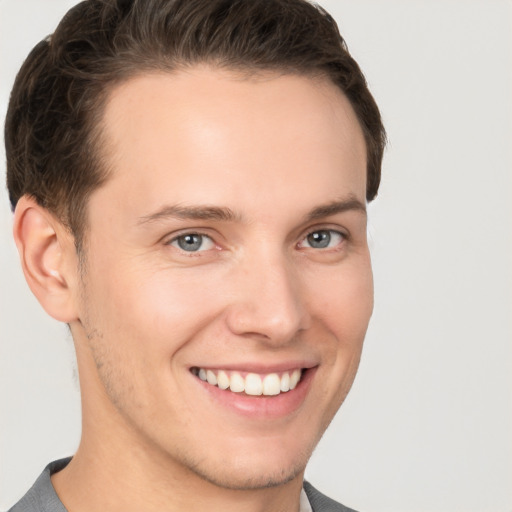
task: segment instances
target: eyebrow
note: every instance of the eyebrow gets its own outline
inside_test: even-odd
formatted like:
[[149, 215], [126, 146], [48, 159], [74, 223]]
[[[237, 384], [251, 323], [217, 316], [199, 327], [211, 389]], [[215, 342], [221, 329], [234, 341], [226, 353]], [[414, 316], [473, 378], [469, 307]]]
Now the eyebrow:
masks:
[[221, 207], [204, 205], [194, 206], [169, 205], [162, 208], [156, 212], [139, 218], [139, 224], [151, 223], [166, 218], [186, 219], [199, 220], [217, 220], [226, 222], [240, 220], [240, 216], [236, 214], [230, 209], [226, 207]]
[[[140, 217], [137, 224], [142, 224], [151, 223], [163, 219], [172, 218], [184, 220], [214, 220], [228, 222], [242, 221], [242, 216], [229, 208], [223, 207], [204, 205], [189, 206], [177, 205], [167, 205], [159, 210], [151, 214]], [[354, 196], [349, 196], [348, 198], [333, 201], [316, 207], [305, 215], [305, 221], [308, 222], [331, 216], [348, 211], [359, 211], [366, 214], [366, 206]]]
[[307, 214], [305, 218], [307, 222], [313, 221], [348, 211], [358, 211], [366, 215], [366, 205], [354, 196], [350, 196], [345, 199], [336, 200], [326, 204], [316, 207]]

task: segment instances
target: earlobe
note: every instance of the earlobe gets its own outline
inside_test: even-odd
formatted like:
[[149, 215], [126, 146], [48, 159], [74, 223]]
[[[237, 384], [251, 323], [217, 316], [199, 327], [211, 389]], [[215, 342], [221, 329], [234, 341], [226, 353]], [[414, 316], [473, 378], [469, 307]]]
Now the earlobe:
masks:
[[24, 196], [18, 201], [14, 217], [13, 235], [17, 246], [23, 271], [29, 287], [48, 314], [60, 321], [68, 323], [76, 319], [75, 291], [77, 268], [76, 253], [73, 242], [73, 237], [57, 218], [47, 210], [36, 203], [33, 198]]

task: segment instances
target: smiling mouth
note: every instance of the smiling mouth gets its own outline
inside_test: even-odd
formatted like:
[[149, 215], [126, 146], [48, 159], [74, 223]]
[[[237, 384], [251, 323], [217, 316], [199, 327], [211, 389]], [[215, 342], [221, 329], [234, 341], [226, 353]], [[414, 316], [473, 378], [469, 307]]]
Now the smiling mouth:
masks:
[[285, 372], [264, 374], [248, 373], [244, 374], [236, 371], [220, 370], [216, 370], [193, 367], [190, 371], [201, 380], [210, 385], [236, 393], [242, 393], [252, 396], [275, 396], [289, 391], [294, 389], [300, 381], [303, 375], [303, 369], [296, 369]]

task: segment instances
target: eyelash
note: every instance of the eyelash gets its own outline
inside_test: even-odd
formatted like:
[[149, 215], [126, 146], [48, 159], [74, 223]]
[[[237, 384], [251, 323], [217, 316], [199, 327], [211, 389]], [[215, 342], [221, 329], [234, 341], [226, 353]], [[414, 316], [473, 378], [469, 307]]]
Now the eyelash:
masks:
[[[188, 251], [182, 247], [179, 246], [179, 241], [183, 240], [187, 237], [201, 237], [201, 247], [205, 240], [209, 240], [211, 244], [211, 248], [215, 247], [216, 245], [212, 237], [204, 233], [199, 232], [195, 231], [186, 232], [174, 237], [164, 244], [167, 245], [172, 246], [184, 253], [191, 255], [191, 254], [195, 254], [206, 251], [203, 249], [202, 251], [198, 250], [192, 251]], [[176, 248], [175, 242], [178, 246]], [[205, 250], [209, 250], [209, 248]]]
[[[311, 249], [321, 251], [336, 250], [347, 241], [348, 235], [338, 230], [327, 228], [316, 228], [309, 231], [296, 245], [299, 249]], [[210, 250], [216, 247], [215, 242], [211, 236], [197, 231], [191, 231], [176, 235], [164, 244], [174, 247], [182, 253], [190, 256], [199, 254]], [[197, 250], [187, 250], [180, 244], [180, 240], [186, 239], [186, 237], [201, 237], [200, 244]], [[311, 236], [321, 234], [325, 237], [318, 240], [319, 245], [326, 242], [326, 247], [311, 247], [312, 240], [308, 240]], [[335, 238], [339, 237], [338, 242], [332, 247], [328, 247]], [[200, 250], [206, 241], [209, 241], [210, 247]], [[306, 246], [302, 245], [305, 243], [309, 244]], [[189, 247], [192, 248], [192, 242]], [[324, 236], [327, 234], [327, 238]]]
[[301, 240], [297, 245], [298, 247], [302, 247], [302, 244], [307, 241], [311, 243], [308, 238], [315, 234], [323, 234], [327, 233], [328, 235], [327, 244], [329, 245], [333, 237], [339, 237], [339, 240], [334, 247], [306, 247], [306, 249], [325, 250], [335, 250], [341, 245], [348, 239], [348, 235], [338, 230], [327, 228], [316, 228], [309, 231]]

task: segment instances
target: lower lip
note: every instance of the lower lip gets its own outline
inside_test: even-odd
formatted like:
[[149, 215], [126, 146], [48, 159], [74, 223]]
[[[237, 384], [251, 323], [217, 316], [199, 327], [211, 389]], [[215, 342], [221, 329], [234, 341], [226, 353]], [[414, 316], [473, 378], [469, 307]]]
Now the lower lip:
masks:
[[237, 393], [226, 390], [222, 390], [216, 386], [211, 385], [195, 377], [196, 381], [209, 395], [214, 400], [222, 406], [232, 410], [239, 414], [254, 418], [258, 417], [266, 419], [279, 418], [289, 415], [298, 410], [305, 400], [318, 367], [310, 368], [303, 372], [302, 378], [294, 389], [287, 392], [282, 392], [278, 395], [270, 396], [261, 395], [257, 396], [252, 396], [241, 393]]

